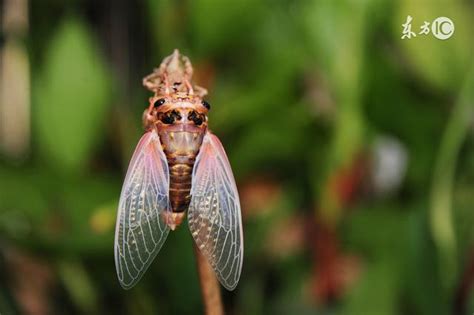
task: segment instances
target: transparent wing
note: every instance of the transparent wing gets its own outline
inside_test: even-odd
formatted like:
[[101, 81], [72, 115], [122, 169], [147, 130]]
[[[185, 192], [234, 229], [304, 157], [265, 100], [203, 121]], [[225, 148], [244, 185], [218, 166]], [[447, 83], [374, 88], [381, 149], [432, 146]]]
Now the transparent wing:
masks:
[[208, 132], [205, 136], [193, 170], [193, 175], [191, 195], [192, 196], [188, 212], [188, 220], [190, 229], [197, 246], [206, 257], [213, 268], [218, 279], [225, 288], [232, 291], [236, 286], [240, 276], [243, 259], [243, 236], [241, 218], [241, 212], [239, 198], [235, 182], [230, 165], [221, 143], [216, 136]]
[[166, 159], [157, 133], [153, 130], [143, 135], [132, 157], [122, 189], [119, 204], [115, 235], [115, 262], [119, 281], [123, 288], [128, 289], [137, 283], [161, 248], [169, 232], [169, 228], [162, 218], [161, 213], [169, 208], [169, 172]]

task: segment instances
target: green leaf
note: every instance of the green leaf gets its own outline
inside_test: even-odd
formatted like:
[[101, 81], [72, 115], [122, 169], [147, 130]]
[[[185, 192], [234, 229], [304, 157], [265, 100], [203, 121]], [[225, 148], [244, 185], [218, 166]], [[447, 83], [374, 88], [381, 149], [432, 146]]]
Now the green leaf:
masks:
[[35, 81], [34, 106], [34, 119], [41, 156], [57, 169], [68, 172], [76, 172], [81, 169], [90, 157], [95, 145], [100, 139], [102, 134], [101, 129], [109, 103], [110, 89], [109, 75], [90, 33], [79, 20], [67, 20], [60, 27], [49, 46], [45, 59], [43, 73]]

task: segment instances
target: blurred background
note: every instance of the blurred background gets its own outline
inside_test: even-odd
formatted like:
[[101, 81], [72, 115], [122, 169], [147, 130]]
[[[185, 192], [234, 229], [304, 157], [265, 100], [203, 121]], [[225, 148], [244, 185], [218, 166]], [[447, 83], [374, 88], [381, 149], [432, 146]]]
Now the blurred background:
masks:
[[[236, 176], [242, 204], [245, 241], [245, 257], [240, 283], [234, 292], [222, 291], [227, 314], [472, 314], [474, 310], [474, 70], [473, 56], [474, 2], [465, 0], [401, 1], [362, 0], [356, 1], [184, 0], [178, 1], [0, 0], [0, 314], [203, 314], [190, 234], [186, 224], [172, 234], [140, 283], [130, 291], [123, 291], [116, 277], [113, 255], [113, 238], [118, 200], [127, 164], [142, 132], [141, 115], [151, 94], [142, 87], [141, 79], [177, 47], [190, 58], [195, 68], [195, 82], [209, 90], [210, 128], [222, 139]], [[445, 41], [420, 33], [423, 23], [441, 16], [449, 17], [455, 24], [455, 34]], [[416, 37], [402, 39], [403, 26], [409, 14]]]

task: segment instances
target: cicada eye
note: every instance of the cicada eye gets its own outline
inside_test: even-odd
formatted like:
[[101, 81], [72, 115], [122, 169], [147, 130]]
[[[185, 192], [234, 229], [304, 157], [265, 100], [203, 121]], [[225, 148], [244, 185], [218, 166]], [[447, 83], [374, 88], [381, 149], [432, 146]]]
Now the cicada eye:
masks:
[[203, 102], [201, 102], [204, 107], [206, 107], [209, 111], [211, 107], [210, 105], [207, 101], [203, 100], [201, 101]]
[[164, 98], [160, 98], [162, 99], [157, 100], [154, 105], [155, 109], [156, 108], [164, 104], [166, 101]]

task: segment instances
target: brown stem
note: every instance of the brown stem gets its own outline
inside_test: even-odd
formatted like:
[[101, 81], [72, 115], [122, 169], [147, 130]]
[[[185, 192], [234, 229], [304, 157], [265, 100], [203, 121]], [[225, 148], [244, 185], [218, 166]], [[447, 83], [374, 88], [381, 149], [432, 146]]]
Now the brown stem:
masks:
[[464, 273], [460, 277], [461, 280], [455, 293], [453, 309], [453, 314], [467, 314], [466, 310], [467, 308], [469, 297], [474, 286], [474, 251], [471, 251], [470, 256], [466, 265]]
[[206, 259], [194, 243], [194, 249], [196, 260], [200, 283], [204, 307], [206, 315], [223, 315], [224, 313], [221, 297], [219, 284], [215, 276], [212, 268]]

